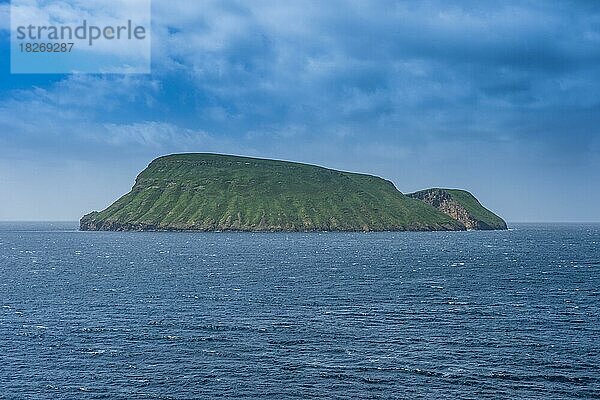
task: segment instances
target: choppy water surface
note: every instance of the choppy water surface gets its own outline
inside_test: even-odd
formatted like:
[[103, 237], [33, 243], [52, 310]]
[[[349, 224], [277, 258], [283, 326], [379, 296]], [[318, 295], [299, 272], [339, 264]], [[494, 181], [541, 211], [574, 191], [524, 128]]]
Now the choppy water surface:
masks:
[[74, 224], [0, 224], [0, 399], [59, 399], [139, 399], [144, 398], [181, 399], [226, 397], [283, 399], [288, 398], [508, 398], [547, 399], [600, 398], [600, 225], [517, 225], [507, 232], [324, 234], [164, 233], [78, 233]]

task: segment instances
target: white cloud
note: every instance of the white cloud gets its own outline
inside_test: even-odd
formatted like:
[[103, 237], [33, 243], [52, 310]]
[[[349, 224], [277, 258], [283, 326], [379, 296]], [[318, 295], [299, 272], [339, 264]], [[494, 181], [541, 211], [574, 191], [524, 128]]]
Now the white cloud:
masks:
[[205, 132], [182, 128], [170, 123], [151, 121], [147, 121], [128, 124], [104, 124], [105, 134], [94, 134], [94, 140], [103, 141], [113, 146], [119, 146], [135, 145], [156, 148], [170, 147], [174, 142], [183, 148], [200, 148], [214, 144], [214, 139]]
[[0, 30], [3, 30], [10, 31], [10, 5], [8, 4], [0, 4]]

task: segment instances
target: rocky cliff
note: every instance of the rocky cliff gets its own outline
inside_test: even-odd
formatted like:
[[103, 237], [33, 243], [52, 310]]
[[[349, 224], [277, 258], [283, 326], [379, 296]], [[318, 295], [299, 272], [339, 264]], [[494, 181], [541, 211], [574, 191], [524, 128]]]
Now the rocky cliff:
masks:
[[508, 229], [504, 220], [482, 206], [478, 200], [471, 194], [463, 190], [451, 189], [442, 189], [436, 188], [421, 191], [406, 195], [422, 201], [434, 207], [438, 210], [458, 221], [468, 229], [479, 230], [499, 230]]

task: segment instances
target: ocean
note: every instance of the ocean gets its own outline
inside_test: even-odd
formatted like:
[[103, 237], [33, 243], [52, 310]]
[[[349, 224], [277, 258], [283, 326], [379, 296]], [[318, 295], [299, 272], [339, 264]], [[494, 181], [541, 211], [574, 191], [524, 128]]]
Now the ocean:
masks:
[[77, 223], [1, 223], [0, 228], [0, 399], [167, 399], [256, 398], [267, 399], [314, 398], [347, 399], [600, 399], [600, 224], [512, 224], [510, 231], [366, 233], [155, 233], [77, 232]]

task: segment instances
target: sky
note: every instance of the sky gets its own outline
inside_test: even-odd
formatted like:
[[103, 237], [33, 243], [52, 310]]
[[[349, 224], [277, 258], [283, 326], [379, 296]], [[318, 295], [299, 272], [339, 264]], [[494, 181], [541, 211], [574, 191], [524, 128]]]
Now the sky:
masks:
[[391, 1], [227, 1], [153, 0], [151, 74], [10, 74], [10, 9], [8, 1], [0, 0], [0, 220], [78, 220], [84, 213], [102, 209], [130, 190], [137, 174], [156, 156], [185, 152], [214, 152], [298, 161], [381, 176], [393, 181], [399, 190], [406, 193], [430, 187], [463, 188], [473, 193], [483, 204], [510, 222], [600, 222], [600, 1], [460, 1], [395, 2]]

